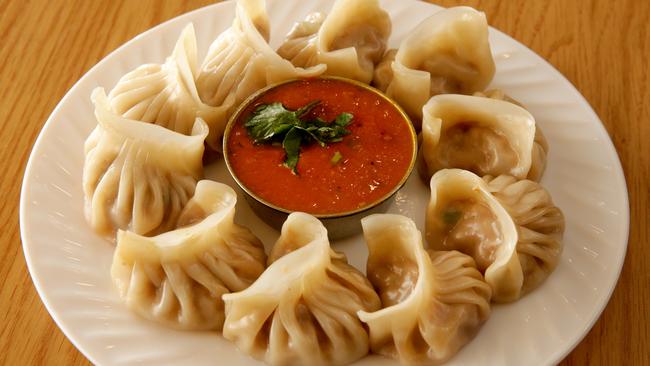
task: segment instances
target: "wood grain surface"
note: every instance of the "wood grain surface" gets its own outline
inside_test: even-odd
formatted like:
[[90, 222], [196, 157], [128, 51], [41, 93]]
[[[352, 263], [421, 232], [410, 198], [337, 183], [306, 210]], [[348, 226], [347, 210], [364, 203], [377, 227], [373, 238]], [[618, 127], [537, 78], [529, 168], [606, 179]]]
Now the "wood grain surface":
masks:
[[[503, 31], [529, 47], [546, 59], [568, 78], [586, 98], [603, 121], [616, 147], [624, 168], [628, 186], [631, 212], [631, 226], [628, 252], [619, 283], [604, 313], [587, 336], [561, 364], [566, 365], [650, 365], [650, 330], [648, 313], [650, 309], [650, 193], [650, 90], [648, 85], [650, 72], [650, 0], [587, 1], [544, 0], [540, 1], [512, 0], [434, 1], [445, 6], [468, 4], [485, 12], [491, 25]], [[138, 34], [170, 18], [210, 3], [202, 0], [0, 0], [0, 181], [0, 220], [4, 225], [0, 232], [0, 365], [85, 365], [90, 363], [64, 336], [49, 316], [34, 288], [26, 268], [19, 233], [18, 208], [21, 180], [31, 148], [46, 119], [69, 88], [88, 70], [111, 51]]]

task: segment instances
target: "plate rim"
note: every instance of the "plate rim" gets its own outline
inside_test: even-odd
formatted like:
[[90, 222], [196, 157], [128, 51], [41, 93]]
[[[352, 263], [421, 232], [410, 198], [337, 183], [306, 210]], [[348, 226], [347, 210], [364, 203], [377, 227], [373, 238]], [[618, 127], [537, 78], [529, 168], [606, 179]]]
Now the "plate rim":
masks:
[[[71, 97], [72, 93], [83, 79], [127, 47], [152, 33], [156, 33], [183, 18], [188, 18], [199, 12], [212, 11], [221, 7], [229, 6], [236, 0], [226, 0], [221, 2], [204, 6], [178, 15], [156, 25], [138, 34], [110, 52], [83, 74], [67, 91], [51, 112], [41, 128], [29, 154], [21, 184], [19, 207], [19, 220], [21, 243], [23, 253], [31, 279], [42, 303], [57, 326], [66, 337], [84, 357], [94, 364], [98, 364], [97, 360], [86, 347], [82, 346], [80, 340], [70, 336], [71, 331], [62, 319], [60, 313], [52, 308], [51, 300], [46, 295], [37, 270], [28, 248], [34, 245], [30, 237], [26, 227], [28, 208], [28, 188], [31, 184], [32, 177], [35, 173], [33, 166], [37, 158], [35, 154], [39, 150], [48, 131], [54, 125], [54, 116], [58, 115], [63, 106]], [[621, 219], [626, 224], [620, 239], [623, 243], [618, 263], [614, 263], [616, 278], [605, 292], [606, 294], [597, 305], [595, 311], [569, 347], [563, 350], [553, 352], [549, 357], [553, 364], [558, 363], [574, 350], [577, 346], [589, 333], [609, 303], [618, 284], [629, 246], [630, 220], [629, 192], [627, 181], [620, 157], [611, 137], [601, 119], [586, 99], [574, 84], [568, 79], [552, 64], [526, 45], [504, 32], [489, 24], [490, 32], [494, 32], [525, 49], [534, 57], [536, 61], [544, 66], [563, 82], [570, 87], [572, 93], [577, 96], [576, 102], [580, 104], [597, 122], [596, 129], [606, 143], [606, 148], [614, 152], [615, 159], [613, 168], [623, 189], [618, 194], [622, 196], [625, 209], [621, 213]], [[418, 1], [434, 8], [445, 9], [440, 5]]]

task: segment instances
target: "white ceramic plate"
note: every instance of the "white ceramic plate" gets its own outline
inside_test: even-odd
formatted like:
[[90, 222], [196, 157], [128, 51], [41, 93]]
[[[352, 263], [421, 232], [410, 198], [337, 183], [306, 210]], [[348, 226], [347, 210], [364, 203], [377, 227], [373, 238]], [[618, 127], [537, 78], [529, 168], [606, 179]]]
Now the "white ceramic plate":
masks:
[[[96, 85], [110, 89], [123, 74], [145, 62], [162, 62], [170, 52], [182, 28], [189, 22], [194, 22], [201, 52], [205, 53], [212, 39], [231, 24], [235, 4], [227, 1], [183, 15], [143, 33], [108, 56], [87, 73], [66, 95], [51, 115], [37, 140], [28, 164], [22, 189], [20, 215], [24, 251], [35, 286], [52, 317], [72, 342], [94, 363], [102, 365], [142, 364], [247, 365], [258, 364], [215, 333], [181, 332], [167, 329], [133, 315], [121, 303], [112, 286], [109, 274], [113, 245], [95, 235], [84, 220], [81, 182], [84, 140], [95, 125], [89, 94]], [[560, 73], [529, 49], [496, 30], [490, 28], [490, 39], [497, 66], [497, 74], [491, 86], [501, 88], [527, 106], [544, 130], [551, 148], [546, 173], [542, 181], [566, 216], [565, 248], [558, 268], [542, 286], [516, 303], [495, 306], [491, 317], [474, 340], [463, 349], [448, 364], [539, 365], [557, 363], [583, 338], [603, 310], [617, 281], [626, 251], [629, 220], [628, 201], [625, 181], [615, 150], [601, 122], [584, 99]], [[276, 47], [293, 22], [314, 10], [328, 11], [332, 0], [290, 1], [275, 0], [268, 3], [274, 37], [272, 43]], [[395, 48], [412, 26], [441, 8], [415, 1], [383, 1], [383, 5], [392, 16], [393, 30], [389, 45]], [[415, 173], [395, 198], [390, 211], [410, 216], [423, 229], [425, 203], [428, 199], [428, 189]], [[251, 228], [269, 247], [279, 234], [261, 222], [240, 199], [236, 220]], [[353, 264], [364, 270], [367, 252], [361, 235], [335, 244], [336, 249], [345, 251]], [[235, 186], [220, 161], [207, 169], [206, 176]], [[359, 365], [389, 365], [395, 362], [376, 356], [370, 356], [360, 360]]]

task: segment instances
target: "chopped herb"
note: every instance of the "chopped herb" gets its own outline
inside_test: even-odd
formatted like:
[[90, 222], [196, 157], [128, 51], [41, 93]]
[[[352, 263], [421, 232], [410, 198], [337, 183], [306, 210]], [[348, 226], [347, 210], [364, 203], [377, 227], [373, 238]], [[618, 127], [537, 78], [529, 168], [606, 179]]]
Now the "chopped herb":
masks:
[[340, 114], [336, 117], [336, 118], [334, 122], [337, 126], [344, 127], [348, 126], [352, 121], [353, 117], [353, 115], [349, 113], [345, 112]]
[[[331, 124], [319, 118], [303, 119], [320, 101], [316, 100], [309, 103], [295, 111], [288, 110], [280, 102], [258, 105], [244, 125], [255, 144], [268, 143], [276, 145], [281, 142], [286, 154], [284, 165], [297, 174], [296, 167], [299, 159], [300, 147], [303, 143], [307, 144], [314, 141], [324, 148], [328, 143], [341, 142], [344, 136], [351, 133], [346, 127], [353, 121], [353, 115], [349, 113], [340, 113]], [[336, 153], [331, 162], [335, 165], [342, 157], [338, 151], [339, 157], [335, 162]]]
[[332, 165], [334, 165], [338, 164], [341, 160], [343, 156], [342, 155], [339, 151], [336, 151], [330, 161]]
[[289, 168], [295, 173], [297, 173], [296, 168], [299, 157], [301, 140], [301, 135], [298, 129], [292, 128], [286, 134], [283, 140], [282, 145], [286, 153], [286, 157], [284, 165]]
[[443, 213], [442, 217], [445, 224], [449, 225], [453, 225], [461, 218], [462, 214], [462, 212], [453, 210], [448, 210]]

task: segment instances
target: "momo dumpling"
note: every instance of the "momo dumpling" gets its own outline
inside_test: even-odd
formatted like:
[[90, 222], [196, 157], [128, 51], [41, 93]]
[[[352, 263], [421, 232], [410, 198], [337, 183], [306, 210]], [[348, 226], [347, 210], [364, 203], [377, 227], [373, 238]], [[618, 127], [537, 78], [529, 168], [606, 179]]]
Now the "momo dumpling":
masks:
[[182, 211], [175, 230], [152, 237], [146, 237], [127, 231], [119, 231], [111, 271], [112, 278], [128, 308], [143, 317], [176, 329], [193, 330], [220, 330], [224, 320], [224, 306], [221, 296], [225, 293], [244, 290], [264, 271], [266, 258], [262, 244], [249, 230], [234, 223], [236, 193], [225, 184], [204, 180], [197, 183], [195, 194]]
[[391, 97], [397, 101], [414, 120], [417, 129], [422, 116], [422, 107], [432, 95], [453, 93], [468, 94], [483, 90], [491, 81], [495, 72], [495, 66], [488, 39], [488, 26], [485, 14], [468, 7], [453, 7], [439, 12], [427, 18], [414, 28], [401, 43], [397, 51], [388, 51], [376, 69], [373, 83]]
[[327, 239], [327, 234], [326, 230], [319, 221], [312, 216], [305, 214], [297, 214], [291, 215], [291, 220], [287, 219], [281, 229], [281, 235], [273, 246], [269, 255], [267, 265], [271, 265], [275, 261], [289, 253], [301, 248], [311, 243], [318, 236]]
[[362, 221], [364, 235], [369, 251], [367, 267], [368, 277], [381, 298], [382, 309], [375, 312], [360, 311], [358, 315], [369, 327], [371, 348], [373, 352], [397, 359], [403, 364], [439, 364], [449, 359], [474, 337], [482, 325], [489, 318], [491, 290], [476, 267], [473, 258], [456, 251], [426, 251], [423, 246], [422, 237], [412, 220], [401, 215], [379, 214], [366, 217]]
[[370, 312], [380, 309], [380, 300], [365, 276], [347, 263], [345, 256], [330, 249], [327, 232], [321, 222], [312, 216], [302, 213], [292, 213], [283, 224], [281, 236], [269, 259], [271, 264], [259, 278], [247, 289], [237, 293], [225, 294], [226, 318], [223, 329], [223, 336], [236, 344], [239, 349], [271, 365], [345, 365], [368, 354], [368, 332], [356, 315], [361, 310]]
[[437, 172], [431, 179], [431, 195], [426, 214], [426, 236], [429, 246], [435, 250], [456, 250], [473, 257], [479, 270], [483, 273], [486, 281], [493, 289], [493, 299], [497, 301], [511, 301], [520, 297], [524, 279], [516, 249], [518, 238], [517, 229], [510, 215], [488, 190], [485, 182], [478, 176], [468, 171], [457, 169], [445, 169]]
[[238, 0], [236, 6], [236, 14], [232, 26], [221, 34], [212, 44], [202, 65], [196, 81], [199, 95], [202, 101], [212, 106], [227, 106], [228, 111], [221, 123], [225, 124], [225, 118], [246, 98], [256, 91], [270, 84], [295, 78], [315, 77], [323, 73], [326, 67], [322, 64], [308, 69], [294, 67], [291, 63], [278, 55], [268, 44], [269, 25], [264, 0]]
[[91, 93], [98, 125], [84, 143], [85, 159], [83, 170], [83, 185], [86, 217], [93, 229], [100, 234], [109, 235], [117, 229], [127, 229], [142, 235], [153, 235], [170, 229], [188, 200], [193, 195], [196, 183], [203, 175], [202, 159], [205, 139], [208, 134], [208, 127], [200, 118], [196, 119], [190, 136], [181, 134], [157, 125], [129, 119], [122, 117], [111, 110], [108, 99], [103, 89], [97, 88]]
[[508, 174], [525, 180], [531, 172], [543, 171], [544, 159], [533, 159], [540, 148], [535, 141], [536, 125], [533, 116], [526, 110], [510, 102], [482, 97], [450, 94], [433, 96], [423, 108], [422, 142], [420, 150], [421, 158], [419, 169], [422, 177], [427, 181], [437, 171], [447, 168], [457, 168], [471, 171], [480, 176]]
[[436, 250], [457, 250], [473, 257], [479, 270], [483, 273], [486, 281], [492, 287], [494, 300], [500, 302], [514, 301], [538, 286], [553, 270], [557, 264], [562, 249], [561, 240], [564, 224], [562, 213], [552, 202], [548, 193], [537, 183], [527, 180], [520, 181], [511, 176], [501, 176], [495, 179], [489, 176], [484, 180], [469, 171], [457, 169], [446, 169], [438, 172], [431, 178], [431, 196], [426, 215], [426, 235], [429, 246]]
[[[534, 141], [531, 162], [531, 168], [526, 178], [535, 181], [540, 181], [546, 167], [547, 157], [549, 146], [540, 126], [536, 124]], [[506, 101], [526, 109], [526, 107], [516, 100], [512, 98], [499, 89], [492, 89], [486, 91], [474, 93], [474, 96], [478, 96], [483, 97]]]
[[526, 294], [540, 285], [557, 266], [563, 247], [563, 235], [565, 227], [565, 221], [561, 210], [555, 206], [549, 193], [540, 184], [530, 180], [518, 180], [513, 176], [502, 175], [497, 177], [487, 176], [483, 177], [488, 189], [505, 209], [513, 220], [517, 228], [518, 235], [517, 250], [524, 279], [522, 287], [522, 294]]
[[212, 148], [219, 150], [218, 141], [222, 136], [225, 125], [227, 108], [209, 106], [200, 100], [195, 83], [195, 78], [198, 72], [197, 48], [194, 27], [190, 24], [182, 32], [172, 54], [164, 64], [145, 64], [123, 76], [111, 91], [108, 96], [112, 110], [126, 118], [156, 124], [185, 135], [191, 134], [197, 116], [207, 122], [209, 129], [209, 134], [206, 140]]
[[278, 50], [278, 54], [284, 58], [291, 61], [294, 66], [307, 67], [323, 64], [327, 65], [326, 75], [331, 75], [349, 78], [368, 83], [372, 80], [374, 67], [381, 59], [386, 47], [386, 43], [391, 31], [391, 21], [389, 15], [381, 8], [378, 0], [337, 0], [327, 16], [317, 12], [309, 14], [304, 21], [296, 23], [284, 42]]

